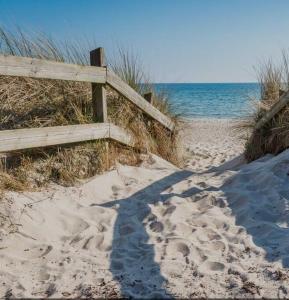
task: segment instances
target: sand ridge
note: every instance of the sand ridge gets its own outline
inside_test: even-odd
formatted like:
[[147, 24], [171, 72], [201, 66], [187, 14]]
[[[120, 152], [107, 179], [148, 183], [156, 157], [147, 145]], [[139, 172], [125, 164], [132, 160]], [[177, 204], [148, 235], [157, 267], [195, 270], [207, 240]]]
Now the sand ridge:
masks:
[[269, 156], [247, 165], [242, 160], [243, 145], [239, 142], [231, 129], [232, 122], [227, 121], [204, 121], [197, 124], [193, 123], [185, 132], [187, 157], [186, 168], [181, 170], [153, 155], [148, 155], [140, 167], [117, 165], [117, 169], [93, 178], [79, 187], [66, 188], [52, 185], [48, 190], [35, 193], [10, 193], [1, 208], [2, 215], [9, 216], [10, 222], [4, 222], [0, 232], [0, 296], [27, 297], [116, 297], [125, 296], [137, 298], [242, 297], [269, 298], [288, 297], [289, 275], [288, 188], [289, 150], [275, 157]]

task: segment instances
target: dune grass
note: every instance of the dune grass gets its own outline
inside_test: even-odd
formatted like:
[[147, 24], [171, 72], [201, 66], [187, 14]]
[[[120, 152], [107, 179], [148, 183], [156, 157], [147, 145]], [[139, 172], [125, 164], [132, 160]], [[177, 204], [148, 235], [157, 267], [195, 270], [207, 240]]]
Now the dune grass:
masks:
[[259, 130], [255, 130], [254, 128], [257, 123], [272, 106], [272, 105], [278, 101], [280, 97], [289, 87], [288, 54], [283, 51], [281, 63], [275, 63], [271, 60], [266, 61], [257, 68], [256, 69], [261, 90], [261, 101], [259, 101], [254, 113], [246, 122], [245, 127], [251, 128], [252, 134], [250, 135], [245, 147], [245, 156], [248, 161], [253, 161], [269, 153], [275, 155], [288, 148], [289, 146], [289, 107], [283, 108], [273, 119], [268, 122]]
[[[0, 130], [89, 123], [93, 122], [91, 96], [91, 87], [90, 83], [20, 77], [0, 76]], [[117, 161], [128, 164], [137, 165], [140, 161], [140, 152], [109, 141], [109, 155], [106, 154], [104, 141], [95, 141], [76, 144], [60, 147], [52, 147], [32, 149], [13, 153], [8, 157], [6, 171], [0, 174], [0, 189], [14, 189], [18, 190], [42, 186], [52, 181], [65, 185], [73, 185], [81, 179], [87, 178], [111, 168]], [[108, 117], [111, 122], [124, 128], [132, 133], [136, 139], [138, 148], [154, 153], [175, 164], [180, 164], [180, 158], [176, 147], [177, 131], [171, 132], [144, 114], [136, 107], [108, 87]], [[12, 32], [0, 27], [0, 54], [5, 54], [38, 58], [85, 65], [89, 63], [89, 52], [92, 48], [84, 47], [82, 43], [58, 43], [51, 38], [44, 34], [28, 34], [18, 30]], [[132, 87], [142, 94], [149, 91], [154, 91], [154, 105], [177, 122], [177, 118], [171, 109], [167, 98], [164, 93], [157, 93], [146, 78], [139, 59], [130, 52], [120, 48], [116, 58], [108, 62], [115, 72]]]

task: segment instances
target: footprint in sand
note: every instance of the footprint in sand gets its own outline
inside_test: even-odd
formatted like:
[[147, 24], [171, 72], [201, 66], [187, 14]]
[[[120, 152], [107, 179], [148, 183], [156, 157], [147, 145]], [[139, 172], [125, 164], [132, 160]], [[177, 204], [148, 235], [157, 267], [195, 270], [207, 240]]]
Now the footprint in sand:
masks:
[[75, 235], [80, 233], [87, 229], [90, 225], [87, 222], [80, 218], [75, 216], [72, 217], [69, 215], [63, 217], [67, 217], [60, 220], [62, 224], [63, 229], [72, 235]]
[[183, 223], [177, 223], [175, 226], [175, 233], [179, 236], [183, 238], [190, 238], [194, 228], [192, 230], [192, 226], [189, 225], [189, 220], [185, 220], [185, 222]]
[[222, 236], [217, 232], [209, 228], [203, 227], [205, 228], [199, 228], [196, 233], [197, 235], [198, 240], [202, 243], [205, 242], [209, 242], [215, 240], [221, 240], [222, 238]]
[[93, 237], [94, 236], [90, 236], [90, 237], [86, 239], [82, 247], [82, 249], [87, 250], [90, 248], [90, 243]]
[[225, 255], [227, 251], [226, 250], [226, 244], [224, 242], [220, 241], [214, 241], [210, 242], [207, 246], [209, 250], [213, 252], [214, 255], [218, 254], [219, 255]]
[[225, 268], [225, 265], [223, 263], [210, 261], [206, 261], [200, 266], [199, 271], [203, 273], [218, 272], [223, 272]]
[[118, 192], [122, 189], [118, 187], [119, 186], [114, 185], [111, 187], [113, 194], [114, 198], [118, 196]]
[[187, 257], [190, 253], [190, 249], [189, 248], [186, 244], [182, 242], [170, 241], [167, 247], [167, 253], [168, 255], [173, 257], [176, 253], [179, 253], [183, 255], [183, 257]]
[[75, 238], [74, 236], [70, 242], [70, 246], [71, 245], [75, 244], [82, 240], [82, 237], [80, 235], [76, 235]]
[[53, 247], [50, 245], [45, 245], [41, 244], [43, 245], [38, 245], [33, 247], [24, 249], [23, 257], [26, 259], [31, 259], [40, 258], [44, 257], [52, 251]]
[[174, 189], [172, 188], [174, 187], [171, 187], [167, 189], [167, 193], [172, 193]]
[[163, 216], [170, 215], [175, 211], [176, 207], [177, 206], [171, 205], [173, 206], [170, 206], [164, 211]]
[[221, 197], [219, 197], [215, 198], [212, 202], [212, 205], [222, 208], [224, 208], [228, 205], [227, 204], [225, 199]]
[[48, 253], [52, 251], [53, 247], [50, 245], [48, 245], [46, 249], [39, 257], [42, 257], [48, 254]]
[[182, 253], [184, 257], [189, 255], [190, 254], [190, 250], [188, 246], [184, 243], [177, 243], [176, 246], [176, 250], [181, 253]]
[[135, 232], [134, 225], [132, 224], [126, 224], [122, 225], [119, 229], [119, 232], [121, 236], [123, 236], [131, 234]]
[[49, 280], [50, 276], [50, 274], [46, 272], [48, 271], [44, 269], [41, 269], [39, 273], [38, 279], [40, 280], [38, 281], [45, 281]]
[[85, 240], [84, 241], [82, 245], [82, 249], [91, 251], [95, 251], [95, 249], [99, 250], [100, 251], [108, 251], [112, 248], [111, 247], [105, 239], [103, 234], [99, 233], [89, 237]]
[[210, 186], [205, 182], [198, 182], [197, 185], [204, 189], [208, 188]]
[[214, 241], [210, 243], [210, 247], [214, 250], [216, 251], [219, 250], [223, 252], [224, 250], [225, 252], [226, 247], [225, 243], [221, 241]]
[[163, 231], [164, 230], [164, 226], [161, 222], [155, 221], [153, 222], [149, 225], [150, 229], [154, 232], [158, 232], [158, 233]]

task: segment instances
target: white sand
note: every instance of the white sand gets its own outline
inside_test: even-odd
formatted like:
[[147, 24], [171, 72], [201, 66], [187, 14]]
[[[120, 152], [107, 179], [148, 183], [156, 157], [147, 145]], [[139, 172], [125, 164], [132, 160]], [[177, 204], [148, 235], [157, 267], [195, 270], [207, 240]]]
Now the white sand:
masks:
[[186, 170], [181, 170], [154, 156], [148, 156], [141, 167], [131, 167], [119, 165], [116, 170], [94, 178], [80, 187], [68, 188], [53, 186], [47, 191], [35, 193], [10, 193], [7, 200], [1, 202], [0, 261], [0, 296], [27, 297], [114, 297], [122, 295], [136, 297], [246, 297], [289, 297], [289, 291], [289, 150], [273, 158], [269, 156], [248, 165], [242, 165], [242, 145], [234, 136], [230, 128], [232, 121], [197, 121], [186, 127], [185, 138], [188, 158]]

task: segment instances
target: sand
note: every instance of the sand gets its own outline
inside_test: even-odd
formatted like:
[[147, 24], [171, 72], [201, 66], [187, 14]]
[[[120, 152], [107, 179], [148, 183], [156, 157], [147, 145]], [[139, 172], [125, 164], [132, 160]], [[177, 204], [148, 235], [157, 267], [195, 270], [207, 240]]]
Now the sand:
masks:
[[116, 169], [91, 179], [79, 186], [70, 188], [52, 185], [47, 190], [38, 192], [10, 193], [2, 200], [0, 208], [0, 297], [104, 297], [165, 298], [211, 297], [280, 298], [289, 296], [289, 176], [289, 150], [275, 157], [268, 156], [250, 164], [245, 164], [242, 156], [243, 146], [232, 129], [233, 120], [195, 120], [187, 124], [185, 132], [186, 168], [182, 170], [153, 155], [146, 155], [140, 168], [118, 165]]

